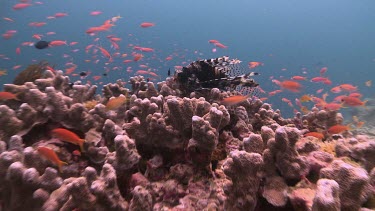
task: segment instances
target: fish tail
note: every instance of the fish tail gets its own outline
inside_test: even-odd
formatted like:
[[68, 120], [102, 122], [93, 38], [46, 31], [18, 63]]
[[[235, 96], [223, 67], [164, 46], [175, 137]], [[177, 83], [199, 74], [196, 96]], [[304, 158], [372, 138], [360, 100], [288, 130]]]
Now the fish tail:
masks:
[[18, 97], [23, 93], [21, 92], [19, 92], [15, 94], [15, 96], [14, 100], [19, 101], [20, 101], [22, 100]]
[[352, 123], [350, 123], [346, 125], [349, 131], [352, 130], [353, 130]]
[[81, 152], [84, 152], [85, 151], [84, 148], [85, 139], [80, 139], [80, 143], [79, 144]]
[[366, 107], [366, 102], [367, 104], [368, 100], [364, 100], [366, 101], [363, 101], [363, 105], [361, 106]]
[[59, 161], [58, 165], [58, 169], [61, 174], [62, 170], [62, 166], [64, 165], [68, 165], [68, 163], [63, 161]]

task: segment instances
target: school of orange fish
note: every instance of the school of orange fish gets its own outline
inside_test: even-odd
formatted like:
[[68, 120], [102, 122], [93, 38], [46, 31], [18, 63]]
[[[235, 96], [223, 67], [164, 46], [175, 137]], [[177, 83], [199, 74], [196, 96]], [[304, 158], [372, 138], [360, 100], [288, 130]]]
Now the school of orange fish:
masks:
[[[109, 18], [102, 23], [99, 23], [95, 26], [89, 26], [81, 33], [86, 33], [89, 38], [92, 38], [92, 44], [85, 46], [80, 46], [80, 43], [76, 41], [58, 40], [50, 40], [49, 47], [53, 48], [61, 46], [68, 46], [72, 48], [71, 52], [75, 53], [83, 49], [85, 53], [91, 57], [84, 62], [96, 64], [104, 60], [105, 62], [105, 73], [116, 70], [124, 70], [125, 67], [119, 66], [110, 67], [114, 60], [121, 60], [125, 66], [136, 63], [140, 69], [133, 71], [132, 66], [128, 66], [124, 71], [138, 75], [144, 75], [151, 80], [161, 80], [160, 74], [157, 69], [150, 66], [145, 58], [162, 60], [156, 56], [157, 50], [150, 47], [140, 46], [128, 43], [127, 47], [131, 49], [131, 53], [123, 52], [120, 46], [123, 39], [115, 34], [111, 34], [111, 28], [116, 27], [116, 23], [123, 18], [118, 15]], [[261, 100], [265, 101], [274, 96], [282, 92], [302, 93], [300, 97], [294, 99], [282, 98], [281, 100], [294, 109], [294, 112], [299, 112], [308, 113], [311, 107], [315, 106], [321, 109], [338, 111], [343, 108], [366, 106], [366, 101], [362, 100], [362, 95], [357, 85], [346, 83], [331, 87], [333, 83], [327, 75], [328, 67], [322, 67], [315, 77], [309, 78], [306, 76], [296, 75], [288, 79], [279, 79], [272, 77], [269, 79], [279, 88], [268, 92], [261, 89], [262, 95]], [[22, 48], [32, 47], [37, 40], [47, 39], [57, 33], [51, 31], [44, 34], [32, 34], [30, 40], [26, 40], [18, 45], [15, 49], [16, 55], [22, 55]], [[83, 140], [73, 133], [65, 129], [55, 129], [51, 133], [61, 139], [80, 146], [82, 151]], [[70, 14], [63, 12], [58, 12], [53, 15], [46, 17], [46, 21], [33, 21], [29, 23], [29, 27], [37, 28], [49, 26], [52, 20], [68, 16]], [[43, 147], [39, 147], [38, 151], [57, 165], [60, 169], [64, 162], [60, 161], [53, 150]], [[29, 7], [40, 5], [45, 2], [37, 1], [32, 3], [27, 0], [22, 0], [13, 6], [14, 12], [21, 12]], [[80, 77], [78, 65], [72, 59], [65, 63], [65, 74]], [[251, 96], [243, 96], [239, 95], [226, 98], [221, 103], [227, 106], [233, 106], [248, 99]], [[126, 101], [127, 97], [121, 97], [110, 100], [106, 105], [109, 110], [115, 109]], [[310, 83], [320, 83], [323, 87], [312, 94], [304, 94], [304, 87]], [[330, 134], [340, 133], [352, 128], [348, 125], [336, 125], [325, 130]], [[6, 92], [0, 92], [0, 101], [9, 100], [18, 100], [17, 94]], [[217, 52], [217, 48], [224, 49], [229, 47], [217, 40], [212, 39], [207, 42], [213, 45], [212, 52]], [[99, 80], [104, 76], [87, 71], [87, 77], [91, 78], [94, 82], [88, 79], [87, 83], [104, 83]], [[2, 34], [3, 40], [9, 40], [19, 32], [16, 30], [11, 29], [6, 31]], [[258, 68], [259, 72], [264, 63], [257, 61], [250, 61], [247, 66], [251, 69]], [[140, 22], [139, 27], [144, 28], [157, 27], [157, 24], [153, 22]], [[164, 61], [170, 61], [177, 57], [181, 59], [185, 58], [176, 52], [164, 58]], [[365, 123], [353, 115], [352, 125], [356, 127], [360, 127]], [[320, 139], [324, 138], [323, 134], [319, 132], [309, 132], [304, 136], [313, 136]], [[17, 20], [11, 17], [2, 17], [2, 21], [17, 24]], [[86, 15], [99, 16], [103, 15], [101, 11], [91, 11]], [[11, 68], [15, 71], [21, 68], [23, 64], [17, 64]], [[0, 59], [5, 60], [12, 60], [7, 55], [1, 54]], [[189, 61], [185, 61], [180, 64], [176, 64], [175, 68], [179, 69]], [[109, 42], [111, 46], [110, 49], [102, 46], [104, 42]], [[0, 76], [7, 75], [7, 70], [1, 69]], [[364, 82], [366, 87], [371, 87], [371, 80]], [[107, 34], [104, 41], [99, 34], [103, 33]], [[53, 72], [56, 70], [52, 67], [46, 67]], [[63, 55], [67, 58], [73, 58], [68, 54]], [[199, 56], [203, 56], [197, 51], [193, 52]]]

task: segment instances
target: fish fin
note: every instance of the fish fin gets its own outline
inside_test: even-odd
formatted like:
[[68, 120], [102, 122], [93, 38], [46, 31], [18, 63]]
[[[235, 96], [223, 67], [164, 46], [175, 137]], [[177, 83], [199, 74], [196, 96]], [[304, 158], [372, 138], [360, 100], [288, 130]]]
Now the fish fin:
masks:
[[353, 130], [353, 129], [352, 125], [351, 127], [352, 123], [349, 123], [345, 126], [347, 126], [349, 131], [352, 130]]

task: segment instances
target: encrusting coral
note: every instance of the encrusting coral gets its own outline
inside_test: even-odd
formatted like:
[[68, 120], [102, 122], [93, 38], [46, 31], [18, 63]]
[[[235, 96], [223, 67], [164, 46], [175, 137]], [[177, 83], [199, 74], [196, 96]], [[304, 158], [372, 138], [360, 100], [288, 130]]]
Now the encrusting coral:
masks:
[[[123, 81], [104, 85], [101, 96], [96, 94], [96, 86], [82, 83], [78, 81], [71, 83], [69, 78], [60, 71], [53, 72], [46, 70], [43, 75], [32, 81], [18, 84], [4, 84], [4, 90], [18, 95], [20, 101], [8, 100], [0, 103], [0, 209], [5, 210], [220, 210], [297, 210], [301, 208], [308, 210], [355, 210], [373, 208], [375, 176], [374, 140], [366, 136], [346, 134], [334, 139], [327, 133], [323, 142], [314, 137], [303, 137], [304, 133], [325, 129], [343, 122], [343, 116], [335, 111], [325, 111], [315, 108], [305, 115], [298, 113], [291, 119], [282, 118], [281, 112], [258, 99], [252, 98], [232, 106], [221, 105], [221, 100], [236, 93], [215, 88], [188, 93], [179, 90], [177, 82], [172, 76], [156, 85], [140, 76], [130, 78], [130, 89], [126, 88]], [[71, 139], [64, 140], [52, 135], [51, 131], [57, 128], [63, 128], [75, 134], [80, 140], [85, 139], [82, 149]], [[48, 148], [55, 156], [43, 156], [37, 151], [39, 147]], [[59, 172], [57, 163], [65, 163]]]

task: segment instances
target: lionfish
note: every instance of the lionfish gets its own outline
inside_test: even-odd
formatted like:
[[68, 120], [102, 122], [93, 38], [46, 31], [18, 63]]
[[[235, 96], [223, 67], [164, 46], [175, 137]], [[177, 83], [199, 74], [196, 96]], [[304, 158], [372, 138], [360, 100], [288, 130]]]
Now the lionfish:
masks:
[[254, 81], [255, 80], [249, 77], [259, 74], [255, 72], [250, 72], [246, 73], [246, 68], [244, 68], [240, 65], [241, 61], [237, 59], [230, 59], [226, 56], [216, 58], [194, 61], [187, 66], [175, 71], [174, 78], [178, 85], [179, 90], [184, 94], [187, 95], [195, 91], [210, 90], [213, 88], [217, 88], [224, 91], [231, 91], [236, 90], [245, 95], [253, 95], [257, 94], [258, 90], [257, 88], [259, 84]]

